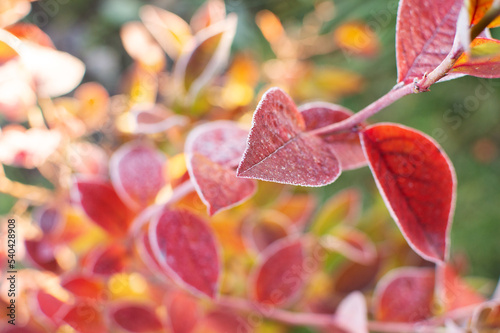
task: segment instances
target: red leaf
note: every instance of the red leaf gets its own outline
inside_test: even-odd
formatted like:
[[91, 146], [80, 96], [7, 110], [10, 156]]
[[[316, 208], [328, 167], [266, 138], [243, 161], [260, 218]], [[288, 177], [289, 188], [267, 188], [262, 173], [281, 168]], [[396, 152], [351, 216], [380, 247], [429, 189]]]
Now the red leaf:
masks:
[[456, 180], [454, 169], [448, 158], [439, 146], [433, 139], [418, 131], [395, 124], [378, 124], [368, 128], [360, 134], [363, 147], [376, 182], [390, 212], [410, 246], [423, 258], [435, 262], [444, 261], [447, 256], [449, 241], [449, 234], [455, 202]]
[[[493, 5], [493, 0], [470, 0], [470, 8], [471, 24], [477, 24], [484, 16], [489, 9], [491, 9], [492, 3]], [[500, 26], [500, 19], [498, 16], [496, 19], [491, 22], [491, 23], [487, 26], [491, 28]]]
[[[340, 162], [342, 170], [349, 170], [359, 168], [365, 166], [367, 162], [362, 149], [358, 134], [352, 130], [340, 133], [330, 134], [320, 136], [324, 142], [328, 143]], [[349, 110], [341, 106], [329, 103], [319, 102], [304, 104], [298, 108], [304, 118], [306, 130], [309, 131], [342, 121], [350, 117], [353, 113]]]
[[102, 317], [101, 312], [89, 303], [79, 303], [70, 308], [63, 320], [72, 327], [79, 333], [104, 333], [109, 332], [107, 328]]
[[61, 268], [57, 261], [55, 257], [54, 250], [54, 246], [47, 241], [47, 239], [43, 239], [41, 240], [26, 240], [25, 245], [26, 253], [31, 262], [38, 268], [56, 273], [60, 272]]
[[346, 329], [347, 332], [352, 333], [368, 333], [367, 310], [366, 302], [364, 297], [362, 293], [358, 291], [354, 291], [345, 298], [339, 305], [337, 310], [335, 314], [337, 324]]
[[437, 291], [438, 294], [444, 302], [445, 311], [452, 311], [464, 307], [485, 302], [486, 299], [465, 282], [457, 273], [453, 267], [448, 264], [443, 267], [440, 267], [442, 270], [440, 275], [438, 275], [439, 279], [439, 287]]
[[244, 201], [254, 194], [256, 189], [255, 181], [246, 179], [237, 178], [235, 169], [243, 154], [245, 147], [245, 143], [248, 132], [242, 129], [235, 123], [227, 121], [218, 121], [196, 127], [187, 137], [185, 150], [189, 174], [200, 197], [207, 207], [209, 214], [212, 215], [221, 210], [230, 208]]
[[475, 58], [465, 53], [460, 56], [453, 66], [452, 72], [457, 73], [465, 74], [478, 77], [487, 78], [500, 78], [500, 41], [495, 39], [483, 38], [478, 37], [471, 42], [471, 52], [473, 53], [483, 48], [489, 48], [495, 51], [491, 54], [483, 56], [479, 56]]
[[163, 174], [163, 169], [165, 162], [165, 158], [163, 154], [149, 146], [139, 142], [135, 142], [124, 145], [114, 153], [110, 160], [110, 174], [113, 185], [119, 195], [123, 201], [135, 208], [143, 208], [152, 203], [160, 190], [165, 184], [165, 178]]
[[201, 293], [213, 298], [217, 294], [220, 264], [217, 245], [212, 231], [204, 220], [186, 210], [175, 210], [166, 208], [150, 225], [149, 234], [152, 249], [158, 261], [172, 279], [196, 293]]
[[189, 170], [197, 191], [200, 195], [200, 197], [207, 207], [209, 215], [212, 215], [224, 209], [228, 209], [245, 201], [255, 193], [256, 189], [256, 185], [254, 181], [250, 179], [242, 179], [237, 177], [234, 169], [231, 170], [211, 161], [202, 155], [195, 153], [190, 156]]
[[136, 236], [136, 247], [140, 257], [145, 265], [150, 269], [153, 273], [162, 272], [161, 266], [154, 255], [147, 232], [143, 232], [138, 236]]
[[54, 324], [57, 324], [60, 319], [60, 311], [65, 304], [65, 303], [48, 293], [39, 289], [35, 294], [35, 300], [34, 304], [37, 306], [37, 309], [33, 311], [40, 312], [48, 319]]
[[201, 308], [199, 302], [193, 297], [181, 291], [176, 290], [167, 296], [166, 303], [167, 311], [171, 328], [173, 333], [191, 333], [200, 319], [202, 314]]
[[313, 186], [322, 186], [330, 183], [337, 179], [341, 172], [340, 163], [336, 157], [320, 138], [305, 133], [306, 127], [303, 117], [297, 110], [295, 105], [288, 95], [279, 88], [272, 88], [264, 94], [253, 116], [253, 125], [248, 139], [246, 151], [237, 171], [238, 176], [294, 185]]
[[81, 275], [76, 276], [68, 277], [61, 281], [61, 286], [66, 289], [72, 293], [76, 296], [81, 297], [93, 299], [98, 299], [103, 296], [102, 292], [104, 287], [99, 281], [90, 277], [85, 276]]
[[306, 273], [303, 267], [305, 258], [302, 244], [300, 240], [284, 239], [268, 247], [262, 254], [262, 258], [260, 264], [254, 271], [251, 297], [260, 303], [265, 305], [278, 306], [284, 305], [293, 299], [300, 291], [305, 283]]
[[427, 319], [432, 316], [433, 301], [435, 278], [434, 270], [429, 268], [399, 268], [391, 271], [382, 278], [377, 285], [374, 292], [374, 310], [376, 319], [381, 321], [398, 322], [415, 322]]
[[381, 261], [378, 257], [376, 260], [366, 265], [354, 262], [348, 262], [344, 265], [336, 270], [335, 291], [341, 293], [349, 293], [358, 290], [363, 290], [370, 286], [376, 278], [381, 265]]
[[163, 326], [155, 312], [155, 309], [149, 306], [140, 304], [123, 304], [116, 307], [112, 310], [111, 316], [114, 321], [120, 328], [130, 332], [139, 333], [156, 332], [162, 330]]
[[122, 246], [124, 245], [114, 243], [106, 247], [99, 249], [95, 250], [88, 256], [86, 266], [88, 267], [90, 274], [107, 275], [112, 275], [123, 271], [128, 263], [129, 258], [129, 254], [126, 247]]
[[463, 4], [463, 0], [445, 0], [441, 1], [425, 0], [401, 0], [398, 13], [396, 33], [396, 50], [398, 74], [398, 82], [411, 83], [415, 78], [420, 79], [424, 74], [432, 71], [443, 61], [451, 49], [454, 41], [457, 20], [460, 11]]
[[73, 186], [71, 194], [73, 201], [79, 203], [88, 217], [97, 224], [112, 235], [121, 236], [125, 236], [129, 225], [133, 218], [133, 214], [127, 206], [121, 201], [111, 184], [99, 178], [77, 178]]

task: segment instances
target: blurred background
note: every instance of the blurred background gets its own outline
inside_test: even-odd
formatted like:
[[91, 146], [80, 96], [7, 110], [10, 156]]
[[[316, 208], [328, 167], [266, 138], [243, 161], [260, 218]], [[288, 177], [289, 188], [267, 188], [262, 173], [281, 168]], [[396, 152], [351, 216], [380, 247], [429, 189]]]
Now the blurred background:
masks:
[[[278, 67], [283, 66], [293, 57], [295, 67], [305, 65], [288, 83], [297, 104], [319, 99], [341, 104], [354, 111], [358, 111], [390, 90], [396, 82], [395, 33], [397, 0], [337, 0], [333, 1], [293, 0], [226, 0], [227, 11], [237, 13], [239, 18], [237, 32], [232, 48], [232, 54], [244, 54], [253, 60], [259, 73], [253, 99], [241, 112], [252, 112], [259, 99], [258, 92], [280, 75]], [[500, 129], [500, 80], [484, 80], [472, 77], [464, 77], [459, 79], [434, 85], [431, 92], [407, 96], [372, 118], [370, 122], [387, 121], [399, 123], [415, 128], [432, 136], [440, 143], [455, 165], [458, 179], [457, 205], [452, 231], [452, 257], [465, 263], [467, 273], [497, 279], [500, 274]], [[23, 20], [36, 24], [51, 37], [57, 49], [68, 52], [84, 61], [87, 67], [84, 81], [96, 81], [105, 86], [112, 96], [120, 91], [121, 75], [132, 62], [120, 40], [120, 28], [126, 21], [139, 20], [138, 9], [145, 4], [155, 5], [175, 13], [188, 21], [203, 0], [168, 1], [110, 0], [41, 0], [32, 4], [32, 12]], [[392, 227], [396, 228], [383, 205], [367, 167], [358, 170], [345, 172], [334, 184], [313, 190], [324, 200], [346, 187], [354, 186], [363, 191], [364, 219], [368, 220], [381, 213]], [[34, 170], [6, 166], [7, 176], [21, 182], [50, 187], [50, 183]], [[280, 30], [273, 21], [277, 16], [289, 38], [302, 41], [301, 53], [287, 54], [286, 44], [273, 39], [273, 31]], [[6, 214], [15, 202], [15, 198], [0, 193], [0, 214]], [[360, 28], [368, 39], [357, 45], [350, 45], [350, 41], [359, 37]], [[312, 36], [323, 36], [326, 43], [307, 40]]]

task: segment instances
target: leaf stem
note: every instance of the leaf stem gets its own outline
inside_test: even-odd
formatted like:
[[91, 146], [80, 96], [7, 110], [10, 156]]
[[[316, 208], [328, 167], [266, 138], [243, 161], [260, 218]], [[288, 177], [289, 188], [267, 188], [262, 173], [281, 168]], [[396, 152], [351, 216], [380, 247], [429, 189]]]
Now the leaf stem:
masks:
[[[295, 326], [307, 326], [321, 328], [331, 328], [335, 327], [344, 330], [335, 321], [335, 315], [308, 313], [300, 313], [287, 311], [271, 306], [267, 306], [254, 303], [245, 299], [238, 298], [234, 297], [224, 296], [217, 299], [217, 304], [220, 306], [245, 312], [255, 313], [259, 315], [263, 318], [271, 319]], [[252, 318], [252, 323], [247, 324], [254, 324], [255, 318]]]
[[417, 92], [414, 84], [408, 84], [401, 87], [398, 87], [390, 91], [385, 95], [350, 117], [340, 122], [310, 131], [307, 133], [313, 135], [327, 134], [351, 129], [375, 114], [384, 108], [390, 105], [399, 99], [409, 94]]
[[[347, 328], [342, 326], [337, 322], [335, 314], [306, 313], [294, 312], [254, 303], [245, 299], [235, 297], [223, 296], [216, 301], [217, 305], [239, 311], [260, 315], [258, 322], [265, 318], [296, 326], [307, 326], [332, 330], [337, 329], [344, 332]], [[441, 316], [418, 322], [413, 323], [395, 322], [368, 321], [367, 325], [369, 331], [375, 331], [388, 333], [423, 332], [435, 332], [437, 327], [443, 325], [447, 319], [457, 320], [467, 318], [471, 316], [473, 312], [480, 304], [475, 304], [451, 311]], [[256, 319], [253, 315], [248, 321], [247, 326], [256, 325]]]
[[440, 65], [428, 74], [424, 75], [422, 79], [415, 83], [416, 89], [417, 87], [417, 92], [423, 92], [428, 91], [430, 86], [446, 76], [453, 67], [453, 66], [464, 50], [463, 49], [458, 42], [455, 42], [454, 46], [447, 56], [440, 64]]
[[[438, 67], [422, 78], [412, 84], [407, 84], [401, 87], [395, 88], [374, 102], [352, 116], [343, 121], [310, 131], [307, 133], [314, 135], [329, 134], [347, 130], [351, 130], [359, 124], [393, 103], [397, 100], [409, 94], [428, 91], [430, 86], [438, 81], [447, 75], [457, 60], [464, 51], [459, 42], [455, 41], [452, 49]], [[500, 0], [495, 0], [491, 8], [479, 22], [471, 28], [471, 41], [475, 38], [496, 18], [500, 15]]]

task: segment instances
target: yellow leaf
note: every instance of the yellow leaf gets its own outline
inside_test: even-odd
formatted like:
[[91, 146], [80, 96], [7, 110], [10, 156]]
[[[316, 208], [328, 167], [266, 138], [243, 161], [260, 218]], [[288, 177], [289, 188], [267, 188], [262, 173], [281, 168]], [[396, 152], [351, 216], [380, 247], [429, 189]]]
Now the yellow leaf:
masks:
[[356, 21], [347, 22], [338, 27], [334, 32], [334, 39], [338, 46], [345, 52], [349, 54], [368, 57], [376, 55], [379, 51], [380, 47], [380, 43], [377, 36], [375, 34], [366, 24]]

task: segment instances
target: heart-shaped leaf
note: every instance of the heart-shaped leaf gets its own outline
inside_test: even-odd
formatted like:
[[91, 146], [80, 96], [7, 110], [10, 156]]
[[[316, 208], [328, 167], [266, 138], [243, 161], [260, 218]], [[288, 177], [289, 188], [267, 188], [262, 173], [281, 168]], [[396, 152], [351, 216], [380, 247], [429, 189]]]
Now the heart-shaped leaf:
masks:
[[156, 258], [169, 277], [194, 293], [203, 294], [212, 298], [216, 296], [220, 271], [220, 264], [217, 245], [212, 231], [204, 220], [190, 212], [185, 210], [175, 210], [166, 208], [150, 223], [149, 235], [151, 246]]
[[456, 183], [455, 171], [450, 161], [441, 148], [433, 139], [413, 129], [394, 124], [378, 124], [370, 127], [360, 133], [361, 141], [371, 169], [378, 187], [392, 216], [396, 222], [410, 246], [423, 258], [435, 262], [443, 262], [448, 255], [449, 237], [455, 201]]
[[[320, 136], [332, 149], [340, 162], [342, 170], [349, 170], [359, 168], [365, 166], [367, 162], [362, 149], [358, 134], [353, 131], [346, 131], [340, 133], [321, 135]], [[307, 131], [309, 131], [342, 121], [350, 117], [353, 113], [349, 110], [341, 106], [335, 104], [320, 102], [314, 102], [303, 105], [298, 108], [304, 119]]]
[[221, 210], [230, 208], [244, 201], [255, 193], [256, 187], [255, 180], [237, 178], [235, 169], [243, 154], [248, 131], [242, 129], [235, 123], [224, 121], [219, 121], [199, 126], [190, 133], [186, 141], [185, 150], [187, 167], [191, 178], [200, 197], [207, 207], [209, 214], [212, 215]]
[[185, 93], [189, 101], [193, 101], [199, 92], [227, 63], [232, 42], [236, 32], [237, 22], [237, 17], [234, 13], [230, 13], [225, 20], [216, 23], [198, 32], [194, 37], [191, 44], [186, 46], [175, 65], [174, 74], [177, 82], [182, 82], [181, 91]]
[[110, 315], [116, 325], [117, 326], [129, 332], [136, 333], [141, 333], [158, 332], [162, 330], [163, 326], [155, 312], [154, 308], [148, 305], [142, 304], [125, 304], [116, 305], [112, 310]]
[[498, 40], [478, 37], [471, 42], [470, 49], [470, 54], [465, 53], [460, 56], [453, 66], [452, 72], [457, 73], [465, 74], [478, 77], [487, 78], [500, 78], [500, 41]]
[[416, 322], [427, 319], [432, 316], [435, 278], [434, 270], [429, 268], [399, 268], [391, 271], [379, 280], [374, 292], [374, 311], [376, 319], [381, 321], [398, 322]]
[[268, 247], [262, 254], [260, 263], [253, 273], [253, 282], [251, 286], [251, 297], [256, 301], [267, 306], [280, 306], [290, 302], [300, 291], [305, 283], [306, 275], [303, 267], [305, 258], [302, 241], [295, 239], [287, 238], [279, 241]]
[[87, 216], [94, 222], [112, 235], [121, 236], [126, 235], [128, 227], [133, 219], [133, 213], [120, 199], [112, 186], [106, 181], [100, 178], [83, 178], [81, 177], [76, 179], [72, 188], [71, 193], [73, 201], [79, 204]]
[[246, 151], [237, 171], [238, 177], [251, 178], [287, 184], [309, 186], [322, 186], [331, 183], [337, 179], [341, 171], [340, 163], [335, 155], [320, 138], [306, 133], [306, 123], [289, 96], [279, 88], [272, 88], [264, 94], [253, 116], [253, 124], [248, 138]]
[[441, 1], [425, 0], [401, 0], [399, 6], [396, 31], [396, 51], [398, 74], [398, 82], [411, 83], [415, 78], [419, 79], [436, 68], [446, 57], [452, 48], [455, 36], [457, 19], [463, 4], [463, 0], [445, 0]]
[[124, 145], [113, 154], [110, 160], [110, 174], [113, 185], [117, 192], [124, 202], [135, 208], [143, 208], [152, 203], [160, 190], [165, 184], [165, 178], [163, 174], [165, 160], [165, 156], [160, 152], [146, 144], [138, 142], [133, 142]]

